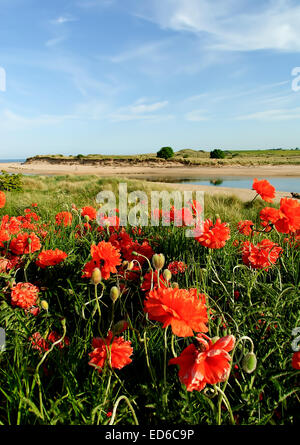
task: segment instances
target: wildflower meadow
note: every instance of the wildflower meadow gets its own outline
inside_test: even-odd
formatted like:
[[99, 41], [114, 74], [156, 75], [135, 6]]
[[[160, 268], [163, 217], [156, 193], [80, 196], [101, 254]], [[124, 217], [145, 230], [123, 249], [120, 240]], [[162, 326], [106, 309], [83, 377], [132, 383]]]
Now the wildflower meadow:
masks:
[[[85, 200], [69, 192], [64, 204], [55, 195], [30, 202], [31, 196], [20, 191], [0, 193], [0, 281], [0, 327], [2, 331], [0, 350], [0, 425], [158, 425], [165, 421], [171, 424], [241, 425], [294, 424], [299, 421], [300, 393], [300, 202], [288, 196], [275, 203], [275, 188], [265, 180], [254, 180], [255, 199], [245, 203], [237, 200], [205, 197], [205, 209], [197, 200], [191, 200], [186, 207], [178, 209], [172, 206], [167, 213], [159, 207], [155, 211], [156, 225], [120, 225], [118, 205], [110, 215], [102, 211], [89, 185]], [[185, 236], [188, 224], [193, 236]], [[184, 214], [182, 225], [176, 222]], [[196, 221], [191, 228], [187, 221]], [[94, 191], [101, 191], [101, 184]]]

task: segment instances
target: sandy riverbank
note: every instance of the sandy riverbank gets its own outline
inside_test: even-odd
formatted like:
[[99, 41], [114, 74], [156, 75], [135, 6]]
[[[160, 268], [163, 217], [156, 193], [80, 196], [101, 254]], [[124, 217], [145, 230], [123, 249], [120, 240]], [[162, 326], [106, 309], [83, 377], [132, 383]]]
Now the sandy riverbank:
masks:
[[126, 165], [118, 166], [108, 165], [102, 166], [67, 164], [50, 164], [46, 162], [35, 162], [30, 164], [12, 163], [0, 163], [0, 170], [5, 170], [9, 172], [16, 173], [43, 175], [58, 175], [73, 174], [80, 175], [93, 174], [101, 176], [116, 176], [138, 177], [142, 179], [152, 178], [185, 178], [196, 177], [225, 175], [232, 176], [251, 176], [255, 177], [276, 176], [300, 176], [300, 165], [256, 166], [217, 166], [213, 167], [185, 166], [174, 166], [170, 165], [161, 167], [153, 165], [149, 166], [145, 165]]
[[[236, 166], [208, 167], [196, 167], [174, 166], [166, 167], [132, 166], [128, 165], [118, 166], [57, 165], [43, 162], [36, 162], [31, 164], [9, 163], [0, 163], [0, 170], [4, 170], [11, 173], [18, 173], [34, 175], [98, 175], [104, 177], [115, 177], [134, 178], [144, 180], [156, 180], [153, 184], [181, 190], [201, 190], [214, 195], [234, 195], [245, 201], [251, 200], [255, 196], [255, 192], [251, 190], [225, 187], [220, 187], [200, 185], [169, 183], [168, 180], [176, 181], [178, 179], [198, 177], [239, 176], [251, 176], [259, 178], [274, 176], [281, 176], [300, 177], [300, 165], [288, 165], [252, 167]], [[282, 196], [291, 196], [286, 192], [276, 192], [276, 199], [277, 203]]]

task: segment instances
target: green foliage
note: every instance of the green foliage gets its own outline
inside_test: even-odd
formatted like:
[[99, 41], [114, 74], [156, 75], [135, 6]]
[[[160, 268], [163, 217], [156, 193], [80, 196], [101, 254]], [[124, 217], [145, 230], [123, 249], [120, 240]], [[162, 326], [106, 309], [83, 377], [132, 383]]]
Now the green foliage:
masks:
[[157, 157], [165, 159], [169, 159], [173, 157], [174, 156], [174, 152], [172, 148], [170, 147], [162, 147], [157, 153]]
[[213, 159], [224, 159], [225, 157], [225, 153], [220, 149], [214, 149], [214, 150], [210, 152], [210, 158]]
[[0, 190], [7, 191], [21, 191], [23, 190], [22, 181], [23, 175], [21, 174], [12, 174], [5, 172], [7, 171], [2, 170], [2, 174], [0, 176]]

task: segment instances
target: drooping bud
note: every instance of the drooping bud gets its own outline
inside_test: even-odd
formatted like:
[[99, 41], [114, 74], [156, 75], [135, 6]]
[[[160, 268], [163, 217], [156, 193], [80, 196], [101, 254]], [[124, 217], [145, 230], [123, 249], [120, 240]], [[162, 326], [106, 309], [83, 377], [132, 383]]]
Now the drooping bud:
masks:
[[113, 330], [114, 335], [118, 335], [120, 334], [128, 328], [128, 322], [125, 320], [121, 320], [114, 325], [112, 330]]
[[117, 288], [119, 287], [113, 286], [110, 291], [110, 297], [113, 303], [115, 303], [119, 297], [120, 293], [119, 289]]
[[244, 357], [242, 361], [242, 368], [245, 372], [250, 374], [251, 373], [255, 371], [257, 364], [257, 359], [255, 354], [253, 353], [255, 352], [248, 352]]
[[47, 301], [43, 300], [41, 302], [41, 307], [48, 312], [48, 310], [49, 306]]
[[97, 285], [101, 282], [102, 278], [102, 276], [101, 272], [99, 268], [95, 268], [92, 272], [91, 279], [91, 283], [95, 285]]
[[164, 266], [165, 262], [165, 258], [164, 254], [160, 253], [162, 254], [154, 254], [152, 258], [152, 263], [154, 267], [157, 271], [161, 270]]
[[132, 261], [130, 261], [128, 265], [128, 269], [127, 267], [128, 270], [132, 270], [134, 266], [134, 262]]
[[163, 275], [164, 279], [168, 282], [172, 277], [172, 273], [167, 269], [165, 269], [163, 273]]

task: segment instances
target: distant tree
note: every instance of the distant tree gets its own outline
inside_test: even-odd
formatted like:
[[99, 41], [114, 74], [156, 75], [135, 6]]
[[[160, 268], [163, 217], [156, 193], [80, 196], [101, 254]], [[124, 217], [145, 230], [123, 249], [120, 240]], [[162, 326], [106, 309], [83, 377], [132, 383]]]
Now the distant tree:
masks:
[[210, 158], [213, 159], [224, 159], [225, 157], [225, 153], [220, 149], [215, 149], [210, 152]]
[[79, 154], [75, 157], [78, 159], [80, 159], [84, 157], [84, 155], [83, 154]]
[[172, 158], [174, 156], [174, 152], [172, 148], [170, 147], [162, 147], [157, 153], [157, 157], [161, 158], [166, 159]]

